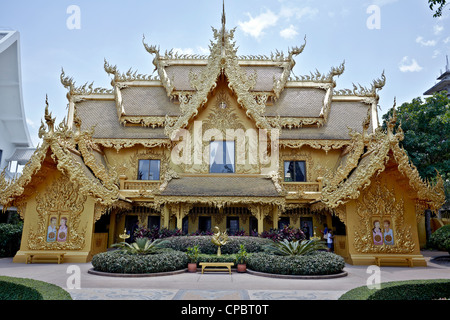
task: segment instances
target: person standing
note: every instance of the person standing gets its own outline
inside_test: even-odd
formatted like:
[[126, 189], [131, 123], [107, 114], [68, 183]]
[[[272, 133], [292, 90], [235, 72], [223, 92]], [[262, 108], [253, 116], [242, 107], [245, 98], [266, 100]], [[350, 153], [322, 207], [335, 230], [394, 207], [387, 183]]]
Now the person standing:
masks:
[[307, 240], [310, 240], [310, 234], [311, 236], [307, 222], [304, 222], [303, 225], [302, 230], [305, 236], [306, 241]]
[[334, 237], [332, 233], [331, 229], [328, 229], [327, 238], [326, 238], [327, 240], [328, 252], [334, 252], [334, 243], [333, 239]]

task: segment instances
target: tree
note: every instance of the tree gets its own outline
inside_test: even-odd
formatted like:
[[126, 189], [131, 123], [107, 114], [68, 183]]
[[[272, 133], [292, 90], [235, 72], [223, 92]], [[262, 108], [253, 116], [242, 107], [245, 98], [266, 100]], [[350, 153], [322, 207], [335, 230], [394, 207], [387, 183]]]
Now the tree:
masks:
[[[411, 161], [417, 168], [420, 175], [423, 179], [433, 181], [436, 176], [436, 170], [440, 173], [445, 182], [444, 186], [446, 194], [446, 202], [450, 204], [450, 100], [445, 90], [422, 101], [421, 97], [413, 99], [411, 103], [403, 103], [397, 110], [397, 126], [400, 125], [404, 132], [404, 139], [401, 143], [408, 154]], [[385, 121], [392, 115], [393, 109], [392, 108], [382, 117]], [[383, 126], [386, 130], [386, 121]]]
[[435, 6], [437, 6], [437, 8], [433, 15], [434, 18], [442, 16], [442, 12], [445, 6], [449, 4], [445, 2], [447, 1], [445, 0], [428, 0], [428, 3], [431, 10], [434, 10]]

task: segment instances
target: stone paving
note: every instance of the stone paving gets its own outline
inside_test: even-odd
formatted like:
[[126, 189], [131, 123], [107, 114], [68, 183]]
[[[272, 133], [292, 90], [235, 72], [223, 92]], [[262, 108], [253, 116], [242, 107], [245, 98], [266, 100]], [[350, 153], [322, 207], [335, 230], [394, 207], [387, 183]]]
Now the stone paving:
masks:
[[[134, 278], [108, 277], [89, 274], [88, 270], [92, 268], [91, 263], [74, 264], [80, 268], [81, 274], [80, 289], [67, 289], [68, 279], [72, 275], [68, 270], [69, 264], [12, 264], [12, 258], [2, 258], [0, 262], [0, 275], [35, 279], [44, 281], [58, 285], [68, 291], [74, 300], [336, 300], [344, 293], [353, 288], [365, 285], [368, 278], [367, 266], [358, 266], [346, 265], [345, 270], [349, 275], [345, 277], [332, 279], [295, 279], [284, 279], [263, 277], [246, 273], [204, 273], [184, 273], [167, 276]], [[442, 252], [423, 252], [428, 261], [428, 267], [381, 267], [381, 282], [420, 279], [450, 279], [450, 266], [434, 263], [430, 261], [433, 256], [446, 254]]]

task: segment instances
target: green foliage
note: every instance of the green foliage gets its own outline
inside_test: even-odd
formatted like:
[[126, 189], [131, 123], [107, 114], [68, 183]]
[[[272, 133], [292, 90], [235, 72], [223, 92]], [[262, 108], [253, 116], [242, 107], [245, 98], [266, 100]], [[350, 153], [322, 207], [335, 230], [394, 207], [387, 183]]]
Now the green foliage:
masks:
[[437, 279], [435, 280], [418, 280], [398, 281], [382, 283], [380, 285], [381, 289], [370, 289], [366, 286], [362, 286], [351, 290], [342, 295], [338, 300], [429, 300], [443, 298], [450, 298], [450, 279]]
[[304, 255], [295, 255], [283, 256], [266, 253], [254, 253], [249, 255], [247, 265], [249, 269], [262, 272], [275, 274], [292, 275], [319, 275], [336, 274], [341, 272], [345, 266], [344, 258], [335, 254], [327, 252], [316, 251], [312, 253]]
[[9, 257], [14, 256], [19, 249], [21, 240], [22, 230], [23, 224], [0, 224], [0, 257]]
[[138, 238], [134, 243], [130, 244], [123, 242], [114, 244], [111, 246], [121, 249], [124, 253], [144, 255], [153, 254], [157, 253], [159, 249], [162, 249], [161, 245], [163, 242], [159, 240], [152, 241], [146, 238]]
[[[425, 180], [433, 181], [436, 177], [436, 169], [444, 178], [447, 202], [450, 198], [450, 100], [447, 96], [447, 92], [435, 93], [435, 94], [424, 101], [420, 98], [413, 99], [411, 103], [403, 103], [397, 110], [397, 125], [401, 123], [401, 127], [404, 132], [404, 139], [401, 144], [408, 154], [411, 161], [416, 167], [421, 177]], [[389, 119], [393, 112], [392, 108], [382, 117], [385, 121]], [[384, 123], [382, 128], [386, 129], [386, 123]]]
[[287, 256], [293, 256], [304, 255], [320, 249], [327, 249], [321, 241], [313, 240], [293, 241], [289, 241], [285, 239], [285, 240], [278, 242], [274, 242], [264, 248], [267, 252], [278, 255]]
[[450, 225], [445, 225], [443, 226], [437, 230], [431, 235], [427, 245], [432, 248], [439, 250], [446, 251], [450, 253]]
[[[212, 236], [190, 236], [186, 237], [178, 237], [166, 238], [162, 247], [171, 248], [179, 251], [186, 252], [187, 248], [190, 247], [198, 246], [201, 253], [210, 254], [217, 254], [217, 246], [211, 242]], [[263, 251], [263, 246], [272, 243], [272, 240], [257, 237], [237, 236], [229, 236], [229, 240], [227, 244], [221, 247], [221, 254], [234, 254], [238, 252], [241, 244], [245, 245], [247, 252], [258, 252]]]
[[199, 253], [198, 245], [193, 246], [195, 247], [188, 247], [187, 250], [187, 254], [190, 263], [197, 263], [198, 258], [200, 251]]
[[149, 255], [131, 254], [119, 250], [100, 253], [94, 256], [92, 260], [92, 265], [94, 266], [94, 270], [111, 273], [135, 274], [154, 273], [174, 271], [186, 268], [188, 261], [188, 257], [186, 253], [172, 250], [170, 249], [162, 249], [157, 253]]
[[239, 264], [244, 264], [246, 263], [248, 258], [248, 254], [246, 250], [244, 245], [242, 244], [241, 243], [240, 248], [236, 255], [236, 263]]
[[217, 256], [217, 254], [199, 254], [198, 258], [197, 263], [204, 262], [235, 262], [236, 258], [236, 255], [234, 254], [222, 254], [221, 256]]
[[72, 300], [72, 299], [69, 293], [58, 286], [41, 281], [29, 279], [0, 276], [0, 300]]
[[444, 8], [448, 3], [446, 3], [446, 0], [428, 0], [429, 8], [433, 11], [435, 10], [435, 6], [439, 6], [436, 9], [436, 10], [433, 15], [434, 18], [440, 17], [442, 16], [442, 12]]

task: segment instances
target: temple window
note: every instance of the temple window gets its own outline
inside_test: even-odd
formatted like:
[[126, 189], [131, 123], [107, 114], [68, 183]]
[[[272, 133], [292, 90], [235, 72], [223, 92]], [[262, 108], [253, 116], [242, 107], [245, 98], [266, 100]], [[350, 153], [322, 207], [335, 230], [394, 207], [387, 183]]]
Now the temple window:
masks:
[[228, 232], [230, 235], [234, 235], [238, 230], [239, 232], [239, 217], [227, 217], [227, 228]]
[[306, 165], [305, 161], [284, 161], [284, 181], [287, 182], [305, 182], [306, 180]]
[[288, 217], [280, 217], [279, 221], [278, 222], [278, 229], [282, 229], [286, 226], [289, 226], [290, 224], [290, 218]]
[[148, 216], [148, 227], [149, 229], [158, 228], [159, 230], [160, 226], [160, 220], [161, 222], [160, 216]]
[[235, 173], [235, 141], [210, 141], [210, 173]]
[[139, 164], [138, 175], [137, 179], [140, 180], [160, 180], [160, 160], [139, 160]]
[[183, 234], [187, 235], [188, 233], [188, 227], [189, 225], [188, 218], [187, 216], [183, 218], [182, 223], [182, 230]]
[[200, 232], [204, 232], [212, 230], [211, 229], [211, 216], [200, 216], [199, 219], [199, 224], [198, 228]]

